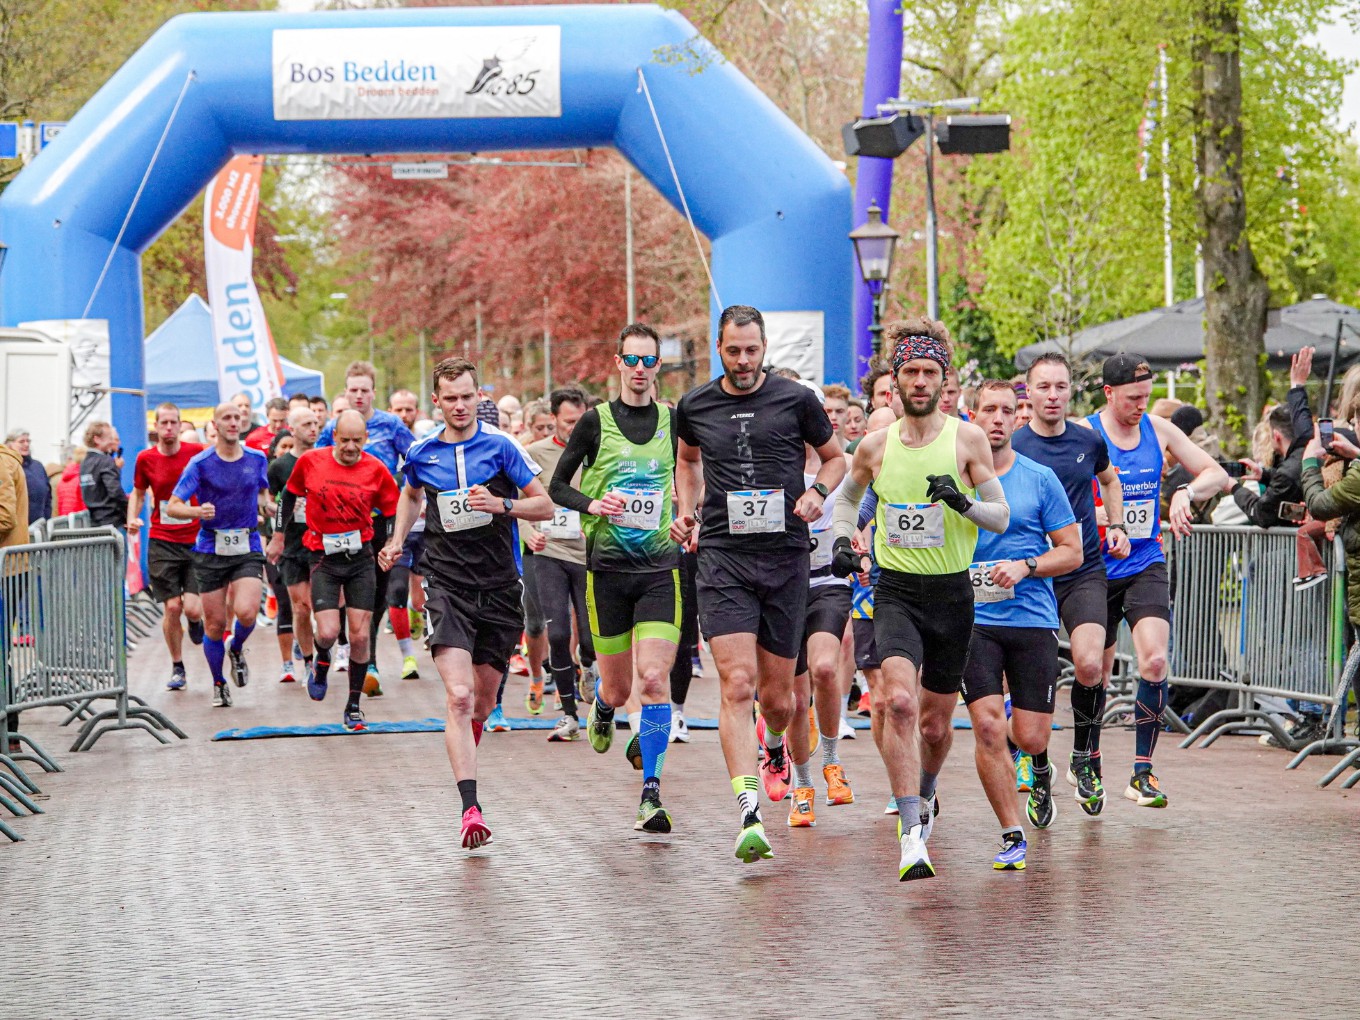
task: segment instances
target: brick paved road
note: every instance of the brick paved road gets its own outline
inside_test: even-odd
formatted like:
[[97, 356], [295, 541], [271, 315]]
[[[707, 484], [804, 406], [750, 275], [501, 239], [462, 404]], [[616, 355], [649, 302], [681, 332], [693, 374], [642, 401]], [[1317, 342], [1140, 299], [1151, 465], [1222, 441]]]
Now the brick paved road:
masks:
[[[1355, 795], [1313, 788], [1323, 764], [1284, 773], [1282, 756], [1239, 737], [1190, 753], [1163, 742], [1159, 769], [1174, 807], [1153, 813], [1113, 798], [1101, 820], [1088, 820], [1064, 799], [1055, 829], [1033, 835], [1026, 873], [992, 873], [995, 827], [971, 766], [972, 737], [961, 731], [940, 787], [944, 811], [930, 847], [941, 877], [904, 886], [896, 882], [893, 820], [880, 814], [888, 786], [867, 733], [845, 749], [858, 803], [820, 812], [817, 830], [789, 832], [782, 807], [765, 807], [777, 860], [743, 867], [730, 855], [737, 817], [712, 731], [667, 755], [666, 801], [678, 820], [677, 835], [649, 838], [630, 829], [638, 783], [621, 750], [597, 757], [586, 744], [548, 745], [538, 731], [491, 735], [484, 741], [481, 789], [497, 842], [474, 856], [457, 849], [457, 799], [439, 733], [210, 743], [209, 735], [228, 726], [332, 720], [341, 703], [310, 704], [301, 685], [279, 687], [271, 632], [262, 629], [251, 643], [255, 678], [230, 711], [210, 710], [201, 658], [191, 656], [191, 692], [163, 692], [166, 653], [151, 641], [133, 657], [134, 689], [170, 713], [192, 738], [163, 749], [143, 733], [108, 734], [91, 753], [73, 756], [53, 714], [26, 716], [26, 728], [58, 755], [68, 772], [41, 778], [48, 815], [17, 820], [27, 842], [0, 845], [0, 878], [8, 907], [0, 959], [0, 1018], [578, 1016], [862, 1016], [1207, 1017], [1354, 1016], [1356, 896], [1349, 878], [1358, 832]], [[370, 719], [442, 715], [435, 681], [387, 681], [387, 697], [364, 704]], [[691, 715], [714, 715], [716, 681], [696, 680]], [[1109, 773], [1131, 754], [1131, 735], [1108, 735]], [[393, 676], [391, 638], [384, 638], [382, 666]], [[519, 705], [524, 682], [513, 683], [506, 704]]]

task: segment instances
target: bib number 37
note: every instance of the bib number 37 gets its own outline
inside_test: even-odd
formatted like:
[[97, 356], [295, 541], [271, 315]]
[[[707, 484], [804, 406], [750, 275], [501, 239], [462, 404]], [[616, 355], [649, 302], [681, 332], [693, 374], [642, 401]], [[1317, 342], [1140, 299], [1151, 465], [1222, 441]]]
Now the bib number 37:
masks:
[[729, 533], [745, 535], [783, 533], [785, 529], [785, 506], [784, 489], [728, 491], [727, 498]]

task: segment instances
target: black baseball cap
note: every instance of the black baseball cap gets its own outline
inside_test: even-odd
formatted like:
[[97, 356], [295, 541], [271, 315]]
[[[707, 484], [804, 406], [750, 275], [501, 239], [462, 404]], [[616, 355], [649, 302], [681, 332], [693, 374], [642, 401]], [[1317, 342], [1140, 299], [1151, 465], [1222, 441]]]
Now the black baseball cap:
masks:
[[1144, 358], [1133, 353], [1119, 353], [1108, 358], [1103, 362], [1102, 380], [1104, 386], [1118, 386], [1152, 379], [1154, 375]]

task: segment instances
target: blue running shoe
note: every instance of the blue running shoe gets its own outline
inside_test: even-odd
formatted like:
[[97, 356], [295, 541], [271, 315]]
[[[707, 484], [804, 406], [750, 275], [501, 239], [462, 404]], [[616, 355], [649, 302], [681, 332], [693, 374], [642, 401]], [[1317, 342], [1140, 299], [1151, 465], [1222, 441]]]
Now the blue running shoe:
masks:
[[185, 689], [187, 682], [186, 674], [182, 668], [174, 668], [172, 671], [172, 677], [167, 683], [167, 689], [171, 691], [179, 691]]
[[351, 732], [365, 731], [366, 727], [363, 713], [357, 708], [352, 710], [347, 708], [343, 715], [342, 723], [345, 730]]
[[993, 865], [994, 870], [1024, 870], [1026, 866], [1026, 859], [1027, 843], [1021, 834], [1013, 832], [1007, 834], [1003, 839], [1001, 848], [994, 858]]
[[494, 732], [508, 732], [511, 728], [503, 713], [502, 706], [497, 705], [488, 716], [484, 725], [484, 730]]
[[328, 687], [327, 679], [323, 678], [318, 679], [314, 666], [309, 669], [307, 680], [307, 688], [310, 698], [315, 701], [324, 701]]

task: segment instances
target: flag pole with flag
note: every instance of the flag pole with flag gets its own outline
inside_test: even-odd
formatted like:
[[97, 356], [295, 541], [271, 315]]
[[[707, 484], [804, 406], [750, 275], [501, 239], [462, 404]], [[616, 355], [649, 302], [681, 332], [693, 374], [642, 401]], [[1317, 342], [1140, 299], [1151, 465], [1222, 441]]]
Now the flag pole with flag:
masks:
[[232, 158], [207, 187], [204, 206], [204, 235], [207, 287], [218, 373], [219, 402], [243, 391], [250, 396], [253, 407], [259, 408], [268, 400], [282, 395], [282, 370], [253, 275], [253, 241], [257, 218], [263, 157], [246, 155]]

